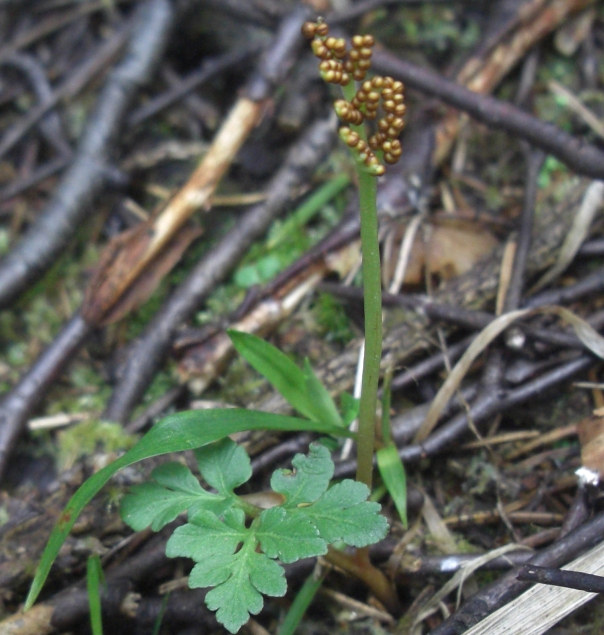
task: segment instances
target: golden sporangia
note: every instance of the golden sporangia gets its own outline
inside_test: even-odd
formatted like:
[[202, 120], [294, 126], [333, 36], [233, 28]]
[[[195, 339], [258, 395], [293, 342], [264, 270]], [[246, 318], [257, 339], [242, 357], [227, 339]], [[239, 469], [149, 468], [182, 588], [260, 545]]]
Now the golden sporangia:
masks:
[[[302, 28], [302, 34], [311, 41], [312, 51], [320, 61], [319, 70], [324, 81], [346, 87], [354, 85], [357, 90], [351, 99], [340, 98], [334, 104], [335, 112], [344, 125], [339, 130], [340, 137], [352, 149], [359, 160], [375, 175], [381, 175], [386, 171], [375, 152], [381, 152], [385, 163], [393, 164], [401, 157], [402, 149], [399, 138], [404, 126], [405, 105], [403, 83], [388, 76], [376, 76], [366, 80], [367, 73], [370, 68], [374, 38], [370, 35], [356, 35], [352, 37], [350, 49], [344, 38], [330, 37], [328, 24], [320, 19], [316, 22], [306, 22]], [[376, 130], [366, 141], [360, 128], [365, 122], [376, 120]], [[381, 107], [382, 117], [376, 119]]]

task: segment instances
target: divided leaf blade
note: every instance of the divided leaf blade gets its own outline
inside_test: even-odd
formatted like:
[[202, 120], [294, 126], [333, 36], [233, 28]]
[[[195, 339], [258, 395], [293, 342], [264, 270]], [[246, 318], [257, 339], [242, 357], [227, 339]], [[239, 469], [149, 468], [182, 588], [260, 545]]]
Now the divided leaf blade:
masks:
[[318, 529], [320, 536], [330, 543], [342, 541], [351, 546], [362, 547], [375, 543], [384, 538], [388, 531], [388, 524], [386, 518], [379, 513], [381, 505], [366, 500], [370, 490], [362, 483], [348, 479], [331, 487], [319, 500], [308, 507], [301, 509], [312, 521]]
[[194, 451], [200, 472], [207, 483], [224, 496], [230, 496], [235, 488], [246, 482], [252, 475], [251, 463], [248, 455], [244, 449], [229, 438], [226, 438], [201, 448]]
[[328, 434], [344, 434], [344, 431], [333, 428], [326, 429], [325, 425], [314, 421], [270, 413], [237, 409], [216, 409], [203, 411], [185, 411], [168, 416], [157, 424], [141, 438], [137, 444], [118, 459], [87, 479], [74, 494], [63, 510], [52, 532], [42, 555], [25, 603], [25, 610], [31, 608], [36, 600], [50, 571], [52, 565], [70, 531], [83, 509], [118, 470], [149, 457], [198, 448], [236, 432], [261, 429], [295, 431], [307, 430]]
[[288, 508], [303, 504], [307, 504], [315, 501], [326, 491], [334, 471], [334, 465], [328, 450], [318, 442], [310, 445], [308, 456], [300, 454], [295, 455], [292, 461], [295, 471], [281, 470], [275, 471], [271, 478], [271, 486], [273, 490], [284, 495], [286, 499], [284, 507]]
[[225, 506], [223, 497], [212, 494], [203, 489], [199, 482], [187, 467], [179, 463], [167, 463], [156, 468], [151, 475], [153, 481], [134, 486], [121, 502], [120, 511], [123, 520], [134, 530], [139, 531], [149, 526], [154, 531], [158, 531], [186, 510], [196, 509], [200, 506], [211, 508], [218, 512]]
[[247, 539], [249, 532], [244, 525], [244, 513], [240, 510], [232, 508], [225, 512], [223, 520], [219, 519], [216, 515], [206, 510], [202, 510], [192, 516], [191, 521], [177, 528], [169, 539], [166, 546], [166, 556], [171, 557], [188, 557], [197, 562], [202, 562], [211, 554], [225, 556], [234, 553], [238, 546]]
[[265, 554], [270, 557], [277, 558], [286, 563], [291, 563], [303, 558], [326, 554], [327, 550], [327, 542], [319, 536], [317, 528], [307, 519], [300, 515], [288, 514], [283, 507], [275, 507], [264, 511], [260, 516], [257, 533], [257, 537]]
[[255, 552], [256, 541], [252, 533], [249, 533], [241, 549], [235, 553], [209, 557], [194, 567], [189, 578], [190, 587], [215, 586], [206, 595], [206, 604], [210, 610], [216, 611], [216, 617], [229, 631], [235, 633], [247, 622], [251, 614], [259, 614], [264, 602], [262, 593], [274, 596], [284, 596], [287, 586], [282, 567], [264, 554]]

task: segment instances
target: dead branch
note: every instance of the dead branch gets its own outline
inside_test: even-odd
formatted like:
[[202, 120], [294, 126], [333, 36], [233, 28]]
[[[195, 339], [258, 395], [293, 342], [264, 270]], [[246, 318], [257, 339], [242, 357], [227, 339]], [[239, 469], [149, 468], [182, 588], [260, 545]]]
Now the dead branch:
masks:
[[489, 96], [477, 94], [431, 71], [400, 59], [385, 51], [376, 51], [373, 58], [375, 67], [379, 72], [389, 74], [402, 81], [409, 87], [438, 98], [447, 103], [469, 114], [477, 120], [494, 128], [504, 130], [527, 141], [533, 146], [553, 155], [579, 174], [599, 179], [604, 178], [604, 154], [595, 147], [566, 133], [557, 127], [542, 121], [509, 104]]
[[28, 419], [40, 403], [52, 383], [82, 344], [92, 329], [82, 318], [78, 312], [63, 328], [47, 349], [41, 354], [34, 364], [11, 391], [0, 401], [0, 480], [4, 476], [14, 445], [21, 434]]
[[[475, 595], [447, 620], [433, 630], [433, 635], [457, 635], [462, 633], [498, 608], [504, 605], [528, 587], [528, 583], [519, 581], [517, 577], [517, 570], [513, 570]], [[559, 566], [571, 560], [584, 551], [600, 543], [602, 534], [604, 530], [604, 514], [599, 514], [576, 530], [551, 545], [529, 560], [528, 564], [547, 566]]]
[[[89, 212], [89, 206], [105, 185], [110, 154], [121, 130], [125, 115], [139, 86], [150, 77], [165, 45], [173, 14], [170, 3], [165, 0], [150, 0], [138, 9], [132, 19], [132, 32], [119, 33], [115, 40], [119, 44], [124, 37], [130, 36], [129, 48], [123, 60], [110, 75], [68, 170], [55, 194], [36, 223], [32, 225], [24, 237], [0, 263], [0, 306], [6, 307], [33, 281], [39, 278], [58, 255]], [[44, 113], [53, 105], [52, 99], [43, 103]]]

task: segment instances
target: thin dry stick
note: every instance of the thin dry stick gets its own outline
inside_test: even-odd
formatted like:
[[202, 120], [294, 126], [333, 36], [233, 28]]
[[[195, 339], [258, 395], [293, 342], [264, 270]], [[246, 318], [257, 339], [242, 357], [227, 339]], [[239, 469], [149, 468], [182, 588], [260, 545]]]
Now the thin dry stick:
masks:
[[105, 315], [118, 301], [181, 228], [194, 212], [200, 209], [208, 210], [211, 205], [211, 198], [219, 182], [243, 143], [257, 123], [262, 109], [262, 104], [244, 97], [239, 99], [224, 122], [211, 147], [184, 187], [173, 197], [159, 214], [151, 219], [144, 231], [134, 232], [116, 248], [116, 242], [110, 243], [106, 250], [112, 254], [97, 271], [90, 283], [83, 309], [83, 317], [92, 324], [100, 323]]
[[[57, 256], [88, 213], [90, 203], [101, 191], [107, 180], [108, 155], [121, 129], [125, 115], [137, 88], [149, 78], [166, 42], [173, 15], [171, 4], [165, 0], [152, 0], [141, 5], [134, 16], [132, 24], [118, 33], [105, 45], [99, 58], [106, 65], [108, 52], [112, 57], [130, 35], [129, 48], [121, 63], [112, 71], [100, 96], [94, 114], [90, 117], [70, 167], [65, 174], [51, 201], [23, 238], [0, 263], [0, 307], [8, 306], [33, 281], [40, 277]], [[5, 151], [19, 131], [15, 129], [7, 134], [0, 144]], [[51, 98], [33, 113], [42, 116], [55, 103]], [[90, 78], [90, 68], [86, 63], [78, 74]], [[32, 116], [26, 120], [32, 124], [39, 120]], [[74, 82], [72, 76], [66, 84]], [[99, 63], [97, 58], [92, 63]]]
[[[266, 227], [275, 215], [291, 197], [291, 187], [298, 186], [311, 164], [315, 165], [321, 159], [329, 133], [325, 130], [325, 124], [319, 124], [308, 132], [307, 139], [313, 139], [315, 147], [310, 148], [302, 141], [295, 151], [300, 155], [290, 154], [285, 164], [268, 188], [269, 194], [267, 201], [246, 213], [245, 223], [240, 223], [233, 231], [233, 235], [221, 242], [219, 250], [212, 250], [211, 258], [206, 258], [194, 270], [169, 301], [169, 305], [156, 318], [141, 340], [133, 345], [126, 365], [135, 372], [125, 372], [124, 378], [117, 386], [106, 412], [108, 417], [115, 420], [125, 420], [168, 351], [171, 335], [179, 324], [197, 310], [201, 301], [219, 278], [228, 272], [244, 250]], [[306, 18], [305, 7], [299, 7], [284, 19], [278, 32], [259, 66], [257, 75], [248, 83], [247, 92], [253, 102], [261, 103], [270, 96], [275, 85], [282, 81], [290, 66], [293, 50], [301, 44], [298, 34], [301, 25]], [[249, 122], [254, 118], [254, 107], [240, 105]], [[196, 204], [200, 204], [200, 196], [208, 197], [209, 191], [205, 190], [197, 194]], [[182, 194], [179, 198], [196, 197], [191, 189], [188, 195]], [[212, 183], [203, 181], [204, 188], [212, 187]], [[225, 155], [216, 150], [215, 159]], [[219, 167], [215, 167], [214, 175], [218, 174]], [[159, 223], [169, 225], [168, 220]], [[192, 204], [184, 200], [185, 206]]]

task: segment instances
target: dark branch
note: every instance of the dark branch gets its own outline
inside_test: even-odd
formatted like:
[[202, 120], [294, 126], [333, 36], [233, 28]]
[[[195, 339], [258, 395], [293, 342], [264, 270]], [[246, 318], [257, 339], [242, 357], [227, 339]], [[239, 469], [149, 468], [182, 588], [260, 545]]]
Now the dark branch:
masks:
[[594, 178], [600, 179], [604, 178], [604, 152], [568, 134], [551, 124], [542, 121], [528, 114], [511, 104], [473, 92], [427, 69], [399, 59], [386, 51], [375, 51], [373, 57], [373, 68], [378, 72], [389, 74], [402, 81], [408, 86], [438, 98], [448, 104], [466, 112], [479, 121], [495, 128], [505, 130], [524, 139], [536, 147], [556, 157], [578, 173]]

